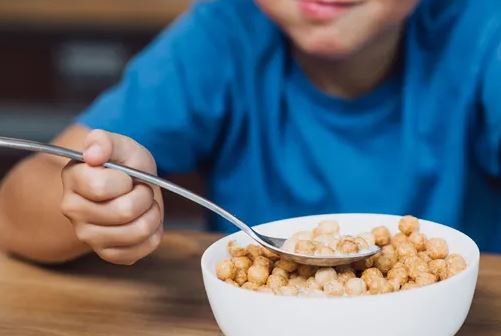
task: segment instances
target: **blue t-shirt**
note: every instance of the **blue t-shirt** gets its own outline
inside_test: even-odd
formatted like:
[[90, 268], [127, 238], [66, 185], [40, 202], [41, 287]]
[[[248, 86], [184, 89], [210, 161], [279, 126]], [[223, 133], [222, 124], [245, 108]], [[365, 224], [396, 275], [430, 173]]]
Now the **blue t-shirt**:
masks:
[[[160, 171], [164, 174], [200, 170], [206, 174], [210, 198], [249, 223], [255, 224], [288, 217], [325, 213], [356, 212], [411, 214], [457, 228], [474, 238], [484, 251], [501, 251], [501, 0], [423, 0], [407, 23], [400, 66], [388, 79], [370, 92], [356, 99], [348, 100], [324, 94], [311, 83], [290, 54], [287, 40], [275, 24], [262, 13], [251, 0], [216, 0], [198, 3], [164, 32], [129, 65], [121, 82], [98, 99], [77, 121], [82, 124], [128, 135], [147, 147], [155, 157]], [[213, 223], [216, 230], [233, 232], [233, 226], [218, 218]]]

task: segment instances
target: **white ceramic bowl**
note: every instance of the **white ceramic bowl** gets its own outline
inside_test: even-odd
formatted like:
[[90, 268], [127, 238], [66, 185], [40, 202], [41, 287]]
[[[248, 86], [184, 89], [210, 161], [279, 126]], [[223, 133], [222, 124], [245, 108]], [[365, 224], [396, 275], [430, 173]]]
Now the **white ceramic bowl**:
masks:
[[[446, 239], [451, 253], [458, 253], [465, 257], [468, 266], [465, 271], [445, 281], [424, 287], [395, 293], [371, 296], [331, 298], [296, 297], [276, 296], [266, 293], [255, 292], [238, 288], [217, 279], [215, 272], [216, 265], [219, 261], [229, 258], [226, 248], [227, 242], [234, 239], [241, 245], [247, 245], [253, 241], [240, 231], [216, 242], [207, 249], [203, 255], [201, 263], [205, 287], [215, 318], [225, 336], [296, 336], [325, 335], [448, 336], [453, 335], [459, 330], [467, 316], [472, 300], [477, 279], [479, 263], [479, 249], [471, 239], [457, 230], [432, 222], [421, 220], [421, 231], [429, 237], [440, 237]], [[367, 214], [336, 214], [294, 218], [261, 225], [255, 228], [260, 232], [273, 236], [285, 238], [298, 231], [310, 229], [323, 219], [334, 219], [340, 222], [341, 234], [355, 234], [367, 231], [378, 225], [385, 225], [394, 233], [398, 231], [399, 216]]]

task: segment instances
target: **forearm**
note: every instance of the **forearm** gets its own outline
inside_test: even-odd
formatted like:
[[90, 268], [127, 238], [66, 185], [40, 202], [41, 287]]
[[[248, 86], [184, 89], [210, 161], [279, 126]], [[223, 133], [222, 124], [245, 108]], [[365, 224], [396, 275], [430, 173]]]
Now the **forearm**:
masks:
[[60, 202], [62, 194], [62, 186], [60, 172], [64, 164], [62, 160], [55, 160], [43, 155], [38, 155], [21, 162], [5, 179], [0, 187], [0, 248], [6, 251], [35, 261], [52, 263], [67, 261], [87, 252], [89, 248], [77, 240], [70, 222], [60, 212]]

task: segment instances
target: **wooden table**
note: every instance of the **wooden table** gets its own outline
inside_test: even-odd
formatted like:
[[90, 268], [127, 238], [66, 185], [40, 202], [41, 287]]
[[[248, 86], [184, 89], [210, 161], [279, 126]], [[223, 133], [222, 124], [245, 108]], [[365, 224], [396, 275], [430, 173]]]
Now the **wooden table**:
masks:
[[[40, 267], [0, 255], [0, 335], [21, 336], [47, 335], [51, 336], [76, 335], [108, 336], [113, 335], [170, 335], [174, 336], [201, 335], [221, 335], [211, 312], [203, 287], [199, 264], [200, 257], [204, 249], [219, 237], [203, 233], [175, 232], [165, 236], [162, 246], [155, 254], [132, 267], [120, 267], [104, 263], [92, 255], [70, 264], [56, 267]], [[482, 255], [480, 276], [473, 305], [466, 323], [458, 335], [493, 336], [501, 335], [501, 257]]]

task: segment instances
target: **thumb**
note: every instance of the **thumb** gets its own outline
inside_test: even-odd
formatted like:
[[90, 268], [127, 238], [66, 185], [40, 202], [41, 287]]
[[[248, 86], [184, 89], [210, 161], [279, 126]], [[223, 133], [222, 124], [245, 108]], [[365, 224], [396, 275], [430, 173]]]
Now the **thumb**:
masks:
[[83, 155], [85, 162], [91, 166], [100, 166], [109, 161], [113, 161], [119, 163], [124, 163], [126, 159], [126, 146], [124, 141], [121, 140], [122, 136], [101, 130], [92, 130], [87, 136], [84, 144], [85, 148]]

